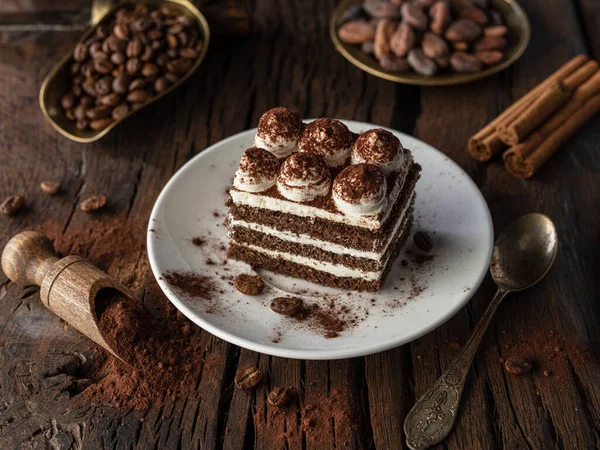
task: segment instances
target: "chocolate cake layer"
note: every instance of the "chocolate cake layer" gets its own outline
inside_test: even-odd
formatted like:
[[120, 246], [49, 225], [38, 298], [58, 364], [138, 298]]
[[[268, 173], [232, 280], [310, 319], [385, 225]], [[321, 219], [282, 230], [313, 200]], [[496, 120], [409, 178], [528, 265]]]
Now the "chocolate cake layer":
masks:
[[231, 242], [228, 252], [228, 257], [245, 262], [256, 268], [263, 268], [267, 270], [285, 275], [310, 281], [317, 284], [344, 289], [375, 292], [381, 288], [399, 253], [407, 238], [410, 234], [410, 230], [412, 225], [412, 215], [409, 215], [407, 224], [399, 238], [396, 244], [380, 279], [372, 281], [369, 281], [362, 278], [344, 277], [340, 277], [299, 264], [270, 256], [236, 244]]
[[420, 176], [421, 166], [414, 162], [408, 173], [401, 193], [384, 225], [378, 230], [369, 231], [363, 228], [330, 221], [318, 218], [310, 218], [258, 208], [235, 204], [229, 199], [226, 205], [230, 207], [230, 214], [234, 219], [264, 225], [277, 230], [286, 231], [298, 234], [305, 234], [317, 239], [359, 250], [373, 252], [381, 251], [387, 242], [395, 224], [413, 192], [416, 183]]
[[238, 244], [247, 244], [256, 246], [275, 251], [298, 255], [316, 260], [322, 261], [370, 272], [376, 272], [381, 270], [395, 247], [395, 242], [401, 234], [409, 219], [412, 215], [412, 206], [414, 203], [414, 197], [412, 197], [411, 205], [407, 209], [401, 224], [395, 232], [394, 236], [390, 236], [388, 247], [378, 260], [371, 259], [347, 254], [336, 253], [322, 249], [314, 245], [306, 245], [288, 241], [268, 234], [242, 227], [235, 226], [230, 228], [229, 237]]

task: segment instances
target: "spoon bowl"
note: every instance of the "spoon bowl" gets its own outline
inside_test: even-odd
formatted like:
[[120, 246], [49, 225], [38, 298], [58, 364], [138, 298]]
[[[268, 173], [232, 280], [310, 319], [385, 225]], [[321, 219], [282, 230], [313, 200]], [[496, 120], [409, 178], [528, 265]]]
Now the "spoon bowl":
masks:
[[555, 260], [558, 244], [558, 239], [555, 227], [551, 220], [545, 215], [537, 213], [532, 213], [521, 217], [509, 225], [498, 238], [495, 244], [490, 265], [490, 271], [495, 282], [500, 289], [507, 291], [518, 291], [531, 287], [543, 278], [549, 270]]
[[51, 71], [42, 84], [39, 96], [40, 107], [46, 119], [59, 133], [76, 142], [85, 143], [96, 141], [105, 135], [124, 120], [171, 92], [187, 80], [197, 69], [206, 55], [210, 38], [210, 32], [208, 24], [205, 18], [195, 6], [188, 0], [138, 0], [134, 2], [122, 2], [110, 8], [106, 5], [110, 2], [99, 2], [99, 6], [94, 9], [90, 28], [84, 33], [78, 42], [83, 42], [94, 32], [96, 26], [112, 17], [116, 10], [124, 6], [137, 3], [158, 6], [168, 6], [193, 19], [197, 26], [204, 43], [201, 51], [191, 68], [165, 91], [153, 97], [141, 107], [133, 110], [123, 118], [115, 121], [105, 128], [100, 130], [79, 130], [74, 122], [67, 119], [64, 114], [61, 107], [61, 98], [69, 89], [70, 68], [73, 52], [69, 52]]

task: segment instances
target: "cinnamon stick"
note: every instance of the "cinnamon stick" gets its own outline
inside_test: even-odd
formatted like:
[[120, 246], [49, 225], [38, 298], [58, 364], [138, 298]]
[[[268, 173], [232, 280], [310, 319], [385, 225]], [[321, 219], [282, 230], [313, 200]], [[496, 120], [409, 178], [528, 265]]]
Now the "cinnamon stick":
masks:
[[584, 123], [600, 111], [600, 71], [597, 71], [593, 76], [576, 90], [570, 100], [543, 125], [525, 141], [513, 147], [504, 153], [503, 158], [505, 166], [510, 173], [521, 178], [530, 178]]
[[512, 120], [504, 122], [498, 125], [497, 132], [500, 139], [507, 145], [512, 146], [517, 144], [522, 141], [555, 112], [560, 108], [571, 98], [573, 91], [598, 71], [598, 63], [594, 61], [589, 61], [563, 80], [558, 80], [554, 82], [536, 99], [521, 113]]
[[578, 55], [564, 65], [551, 75], [534, 89], [514, 103], [495, 119], [471, 138], [468, 144], [468, 149], [472, 157], [481, 161], [487, 161], [507, 147], [499, 138], [496, 128], [501, 123], [517, 116], [521, 112], [536, 98], [554, 82], [559, 79], [563, 79], [574, 72], [588, 61], [587, 57], [583, 55]]

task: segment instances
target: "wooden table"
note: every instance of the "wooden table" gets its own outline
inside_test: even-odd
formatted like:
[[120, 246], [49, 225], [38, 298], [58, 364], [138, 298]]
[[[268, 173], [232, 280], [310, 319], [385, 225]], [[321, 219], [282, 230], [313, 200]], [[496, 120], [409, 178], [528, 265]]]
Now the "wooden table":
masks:
[[[486, 165], [473, 161], [464, 150], [468, 137], [572, 56], [581, 52], [600, 59], [600, 4], [595, 0], [521, 0], [532, 22], [533, 38], [523, 58], [505, 72], [474, 84], [447, 88], [418, 88], [385, 82], [359, 71], [336, 54], [328, 37], [328, 22], [335, 0], [290, 1], [258, 0], [251, 5], [257, 32], [244, 38], [222, 37], [215, 39], [204, 64], [181, 90], [128, 120], [100, 142], [85, 146], [66, 140], [45, 123], [36, 100], [41, 81], [54, 63], [71, 48], [79, 33], [14, 34], [0, 39], [0, 198], [16, 193], [26, 196], [28, 210], [14, 218], [0, 217], [0, 245], [27, 226], [49, 232], [63, 251], [76, 253], [88, 258], [144, 295], [152, 284], [143, 243], [147, 218], [160, 190], [179, 167], [204, 148], [228, 136], [256, 125], [262, 112], [279, 104], [295, 108], [305, 117], [327, 116], [372, 122], [410, 133], [447, 153], [476, 181], [488, 202], [497, 232], [518, 216], [533, 211], [547, 213], [556, 223], [561, 241], [558, 259], [547, 279], [527, 292], [511, 295], [500, 308], [474, 362], [454, 431], [440, 449], [502, 449], [600, 448], [600, 372], [596, 353], [600, 343], [600, 271], [600, 207], [600, 116], [591, 121], [530, 182], [512, 178], [498, 161]], [[470, 303], [443, 326], [410, 344], [377, 355], [341, 361], [298, 361], [271, 357], [240, 349], [197, 329], [194, 337], [205, 349], [198, 364], [206, 362], [196, 395], [145, 411], [120, 410], [104, 405], [72, 406], [73, 381], [86, 375], [81, 360], [93, 354], [93, 345], [41, 305], [35, 288], [14, 285], [0, 274], [0, 443], [2, 448], [151, 448], [254, 449], [405, 448], [402, 426], [406, 412], [452, 360], [490, 299], [493, 289], [489, 276]], [[268, 372], [271, 386], [294, 385], [299, 393], [293, 414], [275, 415], [266, 405], [264, 388], [249, 396], [232, 386], [236, 367], [256, 365]], [[528, 342], [560, 347], [538, 362], [533, 373], [519, 378], [505, 373], [499, 360], [518, 348], [528, 353]], [[81, 199], [98, 192], [109, 196], [109, 209], [100, 215], [85, 215], [76, 207]], [[117, 261], [99, 245], [113, 240], [129, 241], [140, 250]], [[39, 182], [48, 179], [61, 180], [64, 192], [53, 198], [40, 193]], [[315, 422], [305, 422], [306, 405], [335, 405]], [[25, 1], [13, 0], [1, 7], [16, 11]]]

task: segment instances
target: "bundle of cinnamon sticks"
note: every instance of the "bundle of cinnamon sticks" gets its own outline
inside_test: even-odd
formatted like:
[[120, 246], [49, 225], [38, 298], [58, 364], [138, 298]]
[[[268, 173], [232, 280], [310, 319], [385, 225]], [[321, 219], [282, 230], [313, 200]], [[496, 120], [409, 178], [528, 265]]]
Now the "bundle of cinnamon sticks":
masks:
[[583, 124], [600, 111], [600, 72], [598, 63], [580, 54], [561, 67], [540, 84], [512, 105], [469, 140], [468, 149], [471, 155], [479, 161], [488, 161], [494, 156], [502, 152], [505, 166], [510, 173], [521, 178], [530, 178]]

